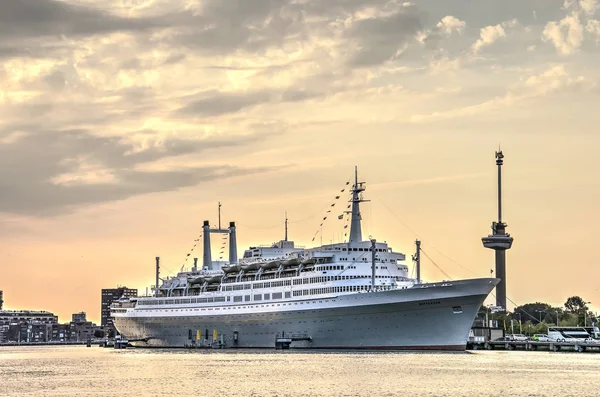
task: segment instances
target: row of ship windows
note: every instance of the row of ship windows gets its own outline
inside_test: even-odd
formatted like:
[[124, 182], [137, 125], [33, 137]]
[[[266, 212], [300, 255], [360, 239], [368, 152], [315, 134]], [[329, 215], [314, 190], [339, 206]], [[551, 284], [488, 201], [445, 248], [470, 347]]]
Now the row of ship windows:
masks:
[[[343, 292], [351, 292], [364, 291], [369, 290], [372, 286], [362, 285], [354, 286], [350, 286], [330, 287], [311, 289], [305, 290], [293, 291], [293, 295], [294, 297], [310, 295], [314, 295], [334, 293]], [[391, 286], [380, 286], [378, 290], [387, 290], [391, 289]]]
[[[160, 299], [158, 301], [152, 300], [142, 300], [137, 302], [138, 305], [170, 305], [187, 304], [202, 303], [235, 302], [239, 302], [250, 301], [250, 295], [244, 295], [246, 296], [222, 297], [195, 298], [177, 299], [170, 300]], [[259, 300], [282, 299], [282, 297], [289, 298], [291, 297], [291, 292], [287, 292], [283, 293], [279, 292], [278, 293], [268, 294], [254, 294], [255, 300]], [[261, 295], [263, 299], [259, 298]]]
[[[372, 250], [372, 248], [351, 248], [345, 249], [347, 248], [341, 248], [341, 250], [342, 251], [354, 251], [367, 252], [371, 252]], [[375, 251], [378, 252], [388, 252], [386, 249], [376, 248]], [[338, 251], [340, 250], [339, 248], [338, 248], [334, 249]]]
[[[172, 305], [185, 304], [202, 303], [225, 302], [234, 302], [236, 303], [243, 302], [275, 300], [285, 297], [286, 299], [292, 297], [290, 292], [283, 293], [279, 292], [270, 294], [260, 294], [226, 297], [202, 298], [179, 299], [169, 300], [160, 299], [157, 301], [144, 300], [138, 301], [137, 305]], [[294, 297], [335, 293], [346, 292], [351, 292], [366, 291], [370, 289], [371, 285], [355, 285], [353, 286], [345, 286], [317, 288], [293, 291]], [[392, 286], [378, 286], [378, 290], [390, 290]]]
[[[376, 257], [376, 261], [381, 262], [387, 262], [395, 264], [396, 262], [396, 260], [389, 259], [391, 260], [384, 259], [382, 260], [378, 257]], [[360, 261], [367, 262], [371, 262], [371, 258], [365, 257], [361, 257], [358, 259]], [[350, 259], [350, 257], [339, 257], [341, 258], [337, 258], [341, 261], [349, 261]], [[357, 260], [355, 257], [353, 257], [352, 256], [351, 261], [357, 261]]]
[[[228, 286], [226, 285], [221, 287], [221, 291], [235, 291], [253, 289], [269, 288], [296, 285], [319, 283], [344, 280], [367, 278], [372, 278], [368, 275], [357, 275], [353, 276], [328, 276], [304, 278], [289, 280], [285, 280], [270, 282], [262, 282], [250, 284], [232, 285]], [[392, 279], [397, 281], [401, 281], [403, 277], [394, 277], [377, 275], [376, 278]]]
[[[394, 260], [390, 260], [388, 261], [387, 259], [379, 260], [381, 259], [377, 257], [376, 260], [379, 261], [383, 262], [387, 262], [395, 264], [397, 262]], [[358, 259], [361, 260], [364, 262], [371, 262], [371, 258], [363, 257]], [[348, 257], [339, 257], [341, 258], [337, 258], [341, 261], [348, 261], [351, 259]], [[352, 256], [351, 261], [356, 261], [356, 258]]]
[[269, 288], [275, 287], [288, 286], [292, 285], [292, 280], [283, 280], [279, 281], [269, 282], [264, 282], [251, 284], [247, 284], [227, 286], [222, 286], [221, 289], [223, 291], [234, 291], [250, 289]]
[[[265, 307], [273, 307], [298, 305], [322, 303], [324, 302], [327, 303], [331, 301], [336, 302], [336, 299], [327, 299], [323, 300], [305, 301], [298, 302], [282, 303], [262, 304], [238, 306], [228, 306], [211, 308], [191, 308], [171, 309], [157, 310], [160, 311], [172, 312], [197, 311], [229, 310], [240, 309], [254, 308]], [[265, 317], [270, 316], [269, 314], [255, 314], [251, 316]], [[169, 319], [174, 321], [181, 320], [181, 317]], [[283, 313], [283, 315], [289, 315], [293, 313]], [[117, 312], [122, 309], [116, 309], [118, 310], [113, 310], [113, 312]], [[306, 312], [298, 312], [298, 314], [303, 314]], [[249, 299], [251, 296], [245, 296]], [[212, 319], [212, 317], [208, 317], [208, 319]], [[152, 308], [147, 310], [153, 310]]]

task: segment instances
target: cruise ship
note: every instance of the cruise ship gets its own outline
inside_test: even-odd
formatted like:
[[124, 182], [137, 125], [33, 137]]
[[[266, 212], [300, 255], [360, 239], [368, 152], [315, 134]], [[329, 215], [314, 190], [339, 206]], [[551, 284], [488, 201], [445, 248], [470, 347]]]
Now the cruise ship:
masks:
[[[484, 300], [499, 281], [495, 278], [482, 278], [424, 283], [420, 279], [419, 245], [412, 259], [416, 260], [417, 278], [410, 278], [405, 254], [393, 250], [387, 243], [362, 237], [360, 207], [366, 187], [355, 172], [354, 181], [349, 190], [349, 205], [345, 212], [350, 224], [350, 234], [347, 242], [302, 248], [287, 239], [287, 220], [285, 239], [268, 246], [249, 247], [238, 261], [235, 223], [231, 221], [228, 228], [212, 228], [205, 220], [202, 233], [203, 247], [203, 263], [200, 269], [195, 261], [192, 269], [163, 280], [158, 277], [159, 257], [157, 261], [156, 285], [151, 297], [128, 298], [113, 303], [111, 311], [117, 331], [135, 347], [192, 347], [341, 349], [464, 350], [472, 323]], [[211, 236], [215, 234], [224, 234], [229, 241], [229, 262], [218, 267], [211, 259]]]

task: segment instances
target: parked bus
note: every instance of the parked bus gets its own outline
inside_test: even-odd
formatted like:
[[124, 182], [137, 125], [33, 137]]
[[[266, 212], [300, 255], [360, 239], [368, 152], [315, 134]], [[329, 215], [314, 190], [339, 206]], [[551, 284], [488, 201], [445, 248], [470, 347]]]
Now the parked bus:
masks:
[[555, 340], [561, 342], [570, 342], [568, 341], [577, 342], [581, 342], [585, 341], [596, 340], [600, 338], [599, 328], [595, 327], [548, 327], [548, 338], [551, 340]]

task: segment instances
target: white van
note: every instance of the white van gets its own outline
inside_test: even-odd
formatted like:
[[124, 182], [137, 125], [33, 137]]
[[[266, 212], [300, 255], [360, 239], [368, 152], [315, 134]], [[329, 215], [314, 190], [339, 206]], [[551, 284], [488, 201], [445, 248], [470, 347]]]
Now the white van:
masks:
[[507, 334], [506, 337], [511, 341], [527, 341], [528, 339], [525, 335], [521, 334]]

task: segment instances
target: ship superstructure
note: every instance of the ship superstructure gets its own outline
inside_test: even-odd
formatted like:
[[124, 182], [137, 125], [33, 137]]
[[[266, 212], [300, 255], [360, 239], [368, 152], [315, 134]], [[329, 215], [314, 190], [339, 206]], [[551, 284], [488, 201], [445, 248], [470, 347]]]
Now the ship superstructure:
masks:
[[[285, 239], [266, 247], [249, 247], [239, 261], [230, 254], [230, 263], [219, 270], [211, 270], [206, 261], [206, 251], [210, 249], [210, 239], [204, 238], [205, 261], [203, 269], [180, 273], [166, 280], [156, 289], [154, 297], [143, 297], [115, 303], [112, 311], [116, 328], [136, 346], [168, 346], [177, 347], [212, 344], [229, 347], [269, 348], [279, 345], [303, 348], [432, 349], [464, 350], [473, 318], [498, 279], [489, 278], [431, 283], [421, 283], [410, 277], [405, 255], [395, 251], [385, 242], [362, 239], [360, 205], [365, 184], [358, 181], [357, 171], [351, 191], [350, 237], [347, 242], [302, 249], [287, 239], [287, 219]], [[211, 229], [205, 221], [203, 233], [229, 233], [231, 245], [235, 246], [235, 223], [230, 223], [229, 229]]]

